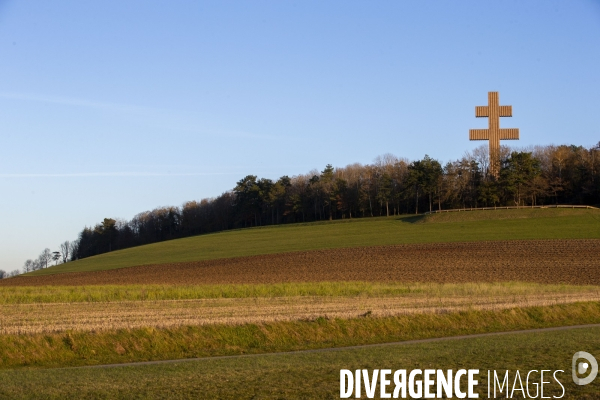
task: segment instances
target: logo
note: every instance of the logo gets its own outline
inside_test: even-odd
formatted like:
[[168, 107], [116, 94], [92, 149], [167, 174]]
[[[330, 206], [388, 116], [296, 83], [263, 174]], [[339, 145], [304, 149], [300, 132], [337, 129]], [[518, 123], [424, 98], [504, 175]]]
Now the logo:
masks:
[[[591, 354], [584, 351], [580, 351], [573, 354], [572, 365], [572, 377], [575, 384], [580, 385], [586, 385], [592, 382], [596, 377], [598, 373], [598, 364], [595, 358]], [[591, 366], [591, 370], [588, 376], [584, 378], [580, 378], [577, 376], [587, 373]], [[579, 359], [584, 359], [587, 361], [577, 363]]]

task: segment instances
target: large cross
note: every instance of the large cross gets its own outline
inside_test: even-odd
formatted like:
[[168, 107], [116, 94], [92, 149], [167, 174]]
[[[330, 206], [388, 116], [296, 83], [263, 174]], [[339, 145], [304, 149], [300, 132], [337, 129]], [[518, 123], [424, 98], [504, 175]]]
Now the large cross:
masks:
[[512, 117], [512, 106], [499, 106], [499, 96], [498, 92], [488, 92], [488, 106], [476, 106], [476, 117], [488, 117], [489, 129], [470, 129], [469, 134], [470, 140], [489, 140], [489, 156], [490, 174], [497, 178], [499, 174], [500, 164], [500, 140], [519, 140], [519, 128], [500, 129], [500, 117]]

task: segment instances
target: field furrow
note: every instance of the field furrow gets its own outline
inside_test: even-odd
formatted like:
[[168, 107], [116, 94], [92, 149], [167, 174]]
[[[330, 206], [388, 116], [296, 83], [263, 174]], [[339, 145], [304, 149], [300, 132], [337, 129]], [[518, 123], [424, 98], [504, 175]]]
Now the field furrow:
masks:
[[600, 239], [583, 239], [578, 240], [537, 240], [418, 244], [323, 250], [168, 264], [138, 266], [105, 271], [79, 272], [40, 276], [24, 276], [0, 281], [1, 286], [69, 285], [176, 284], [180, 285], [229, 283], [249, 284], [293, 282], [347, 281], [392, 282], [431, 282], [446, 283], [518, 281], [550, 284], [559, 283], [600, 285]]

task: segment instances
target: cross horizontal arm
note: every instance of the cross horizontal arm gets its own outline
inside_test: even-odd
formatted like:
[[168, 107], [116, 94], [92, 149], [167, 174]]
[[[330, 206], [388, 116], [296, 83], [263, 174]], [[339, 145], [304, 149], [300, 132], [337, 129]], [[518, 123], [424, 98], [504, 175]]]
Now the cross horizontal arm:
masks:
[[502, 117], [512, 117], [512, 106], [499, 106], [499, 116]]
[[[490, 117], [489, 107], [487, 106], [476, 106], [476, 110], [475, 111], [476, 117], [480, 118], [481, 117]], [[499, 106], [498, 109], [498, 116], [501, 117], [512, 117], [512, 106]]]
[[519, 129], [517, 128], [508, 128], [504, 129], [500, 129], [500, 140], [519, 140]]
[[489, 117], [489, 107], [487, 106], [476, 106], [476, 117]]
[[469, 139], [472, 140], [490, 140], [489, 129], [470, 129], [469, 134]]

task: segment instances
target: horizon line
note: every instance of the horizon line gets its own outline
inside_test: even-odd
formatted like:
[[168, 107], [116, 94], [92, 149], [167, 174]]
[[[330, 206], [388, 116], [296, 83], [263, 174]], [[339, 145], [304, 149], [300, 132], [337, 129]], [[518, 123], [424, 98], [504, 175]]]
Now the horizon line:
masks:
[[34, 178], [57, 177], [59, 178], [64, 177], [162, 177], [185, 176], [201, 176], [224, 175], [238, 174], [235, 172], [209, 172], [187, 173], [158, 173], [136, 172], [103, 172], [93, 173], [88, 173], [0, 173], [0, 178]]

